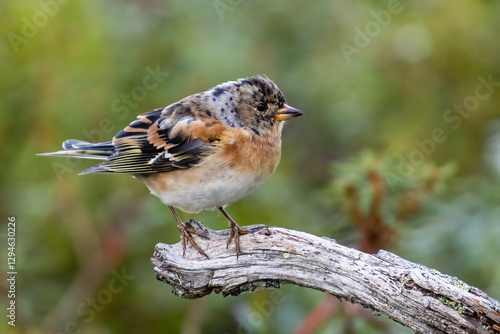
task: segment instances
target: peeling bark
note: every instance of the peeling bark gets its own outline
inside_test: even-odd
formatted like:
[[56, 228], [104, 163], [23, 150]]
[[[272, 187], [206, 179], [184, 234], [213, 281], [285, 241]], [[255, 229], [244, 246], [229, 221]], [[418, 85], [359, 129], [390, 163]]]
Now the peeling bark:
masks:
[[298, 231], [261, 225], [247, 226], [251, 233], [240, 236], [241, 253], [237, 259], [233, 243], [226, 247], [229, 230], [215, 231], [208, 229], [200, 223], [192, 221], [188, 225], [200, 236], [195, 236], [198, 244], [211, 259], [206, 258], [191, 247], [187, 248], [183, 257], [182, 243], [173, 245], [157, 244], [152, 262], [158, 279], [171, 285], [173, 293], [183, 298], [200, 298], [213, 292], [227, 296], [253, 291], [258, 288], [279, 288], [281, 284], [292, 284], [327, 292], [339, 298], [385, 314], [394, 320], [420, 333], [500, 333], [500, 302], [490, 297], [480, 290], [457, 279], [421, 265], [413, 263], [383, 250], [374, 256], [337, 244], [333, 239], [323, 238]]

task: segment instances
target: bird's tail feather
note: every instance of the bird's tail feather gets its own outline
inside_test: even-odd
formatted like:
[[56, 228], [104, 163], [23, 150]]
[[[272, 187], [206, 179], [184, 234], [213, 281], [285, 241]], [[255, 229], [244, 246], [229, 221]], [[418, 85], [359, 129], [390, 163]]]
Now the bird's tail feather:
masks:
[[83, 141], [72, 139], [64, 141], [63, 146], [64, 150], [62, 151], [38, 154], [38, 155], [49, 156], [59, 156], [81, 158], [88, 159], [92, 159], [105, 160], [114, 153], [115, 149], [111, 141], [107, 142], [97, 143], [91, 143]]

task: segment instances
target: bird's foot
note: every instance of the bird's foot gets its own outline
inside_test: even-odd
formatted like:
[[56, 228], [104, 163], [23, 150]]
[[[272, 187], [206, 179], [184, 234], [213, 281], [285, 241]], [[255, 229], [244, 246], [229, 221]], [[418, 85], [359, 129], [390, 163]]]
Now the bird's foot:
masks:
[[200, 237], [207, 238], [207, 236], [192, 227], [192, 223], [195, 223], [195, 221], [191, 219], [188, 223], [182, 223], [178, 224], [179, 232], [180, 230], [180, 235], [183, 246], [183, 257], [185, 254], [187, 244], [191, 244], [199, 253], [203, 255], [208, 259], [209, 259], [208, 255], [206, 254], [196, 242], [193, 237], [194, 234]]
[[240, 240], [239, 236], [242, 235], [246, 234], [251, 233], [249, 230], [241, 228], [237, 225], [234, 221], [230, 220], [230, 234], [227, 243], [226, 247], [228, 247], [232, 240], [234, 239], [237, 257], [238, 259], [240, 252]]

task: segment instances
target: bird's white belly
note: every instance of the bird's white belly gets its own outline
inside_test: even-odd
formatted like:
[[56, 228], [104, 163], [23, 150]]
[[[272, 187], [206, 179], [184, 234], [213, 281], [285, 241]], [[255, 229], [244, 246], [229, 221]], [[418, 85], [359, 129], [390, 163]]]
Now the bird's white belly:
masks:
[[208, 169], [211, 173], [205, 172], [203, 168], [195, 172], [196, 166], [188, 171], [183, 170], [179, 171], [179, 176], [183, 173], [181, 178], [172, 176], [165, 180], [165, 187], [158, 187], [158, 182], [149, 184], [148, 179], [143, 179], [153, 194], [160, 198], [164, 204], [178, 208], [188, 213], [197, 212], [204, 210], [210, 210], [220, 207], [224, 207], [250, 194], [266, 182], [270, 175], [266, 173], [259, 175], [233, 170], [229, 168], [216, 170]]

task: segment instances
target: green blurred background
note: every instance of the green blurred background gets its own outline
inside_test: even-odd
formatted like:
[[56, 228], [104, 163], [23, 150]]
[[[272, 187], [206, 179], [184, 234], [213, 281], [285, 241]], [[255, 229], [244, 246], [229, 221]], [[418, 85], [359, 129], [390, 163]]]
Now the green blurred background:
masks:
[[[150, 261], [156, 242], [178, 243], [178, 232], [168, 208], [150, 194], [142, 183], [125, 175], [76, 175], [92, 165], [93, 161], [39, 157], [34, 154], [58, 150], [65, 139], [107, 140], [141, 113], [165, 105], [228, 80], [259, 74], [267, 75], [278, 84], [290, 104], [306, 112], [304, 116], [289, 122], [284, 130], [282, 163], [270, 181], [255, 193], [227, 209], [240, 225], [260, 223], [297, 229], [334, 238], [344, 245], [363, 248], [363, 225], [374, 219], [383, 225], [374, 232], [384, 236], [379, 244], [402, 257], [457, 277], [500, 299], [500, 111], [499, 1], [320, 1], [312, 2], [217, 0], [213, 1], [149, 0], [106, 1], [24, 0], [1, 2], [0, 105], [2, 231], [1, 235], [2, 255], [6, 248], [6, 217], [17, 217], [17, 325], [14, 329], [1, 320], [0, 330], [21, 333], [289, 333], [295, 331], [321, 302], [334, 309], [322, 321], [313, 322], [314, 333], [407, 333], [411, 331], [383, 317], [366, 319], [366, 314], [330, 300], [319, 292], [291, 286], [228, 298], [213, 294], [201, 300], [183, 300], [171, 294], [168, 286], [156, 280]], [[195, 215], [181, 214], [184, 220], [194, 217], [214, 229], [227, 229], [227, 221], [219, 213], [205, 212]], [[156, 87], [145, 89], [143, 79], [152, 71], [159, 71]], [[6, 285], [2, 279], [1, 300], [6, 300]]]

